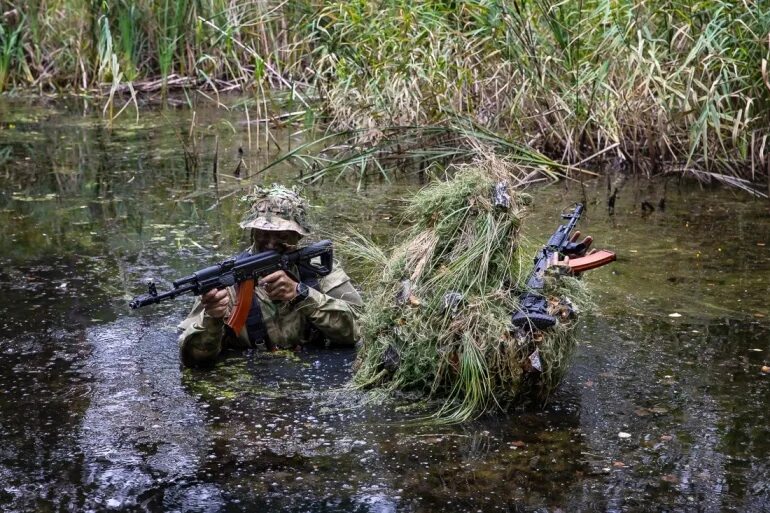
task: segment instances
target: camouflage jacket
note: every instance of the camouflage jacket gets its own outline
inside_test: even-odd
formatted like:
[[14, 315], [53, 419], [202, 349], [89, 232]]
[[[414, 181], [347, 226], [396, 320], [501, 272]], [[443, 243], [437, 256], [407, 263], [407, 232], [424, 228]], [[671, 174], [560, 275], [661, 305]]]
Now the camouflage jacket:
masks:
[[[308, 297], [293, 305], [283, 302], [272, 302], [261, 287], [255, 287], [255, 294], [261, 307], [264, 324], [271, 343], [278, 348], [289, 348], [308, 343], [311, 327], [317, 329], [329, 342], [353, 346], [360, 336], [356, 309], [363, 304], [360, 296], [352, 285], [348, 276], [336, 265], [334, 271], [320, 280], [317, 289], [310, 288]], [[245, 327], [237, 335], [220, 319], [215, 319], [206, 315], [198, 297], [189, 315], [177, 327], [182, 331], [179, 338], [180, 358], [185, 366], [213, 361], [223, 350], [228, 348], [245, 349], [252, 347]], [[236, 290], [231, 286], [228, 290], [230, 297], [230, 312], [236, 300]]]

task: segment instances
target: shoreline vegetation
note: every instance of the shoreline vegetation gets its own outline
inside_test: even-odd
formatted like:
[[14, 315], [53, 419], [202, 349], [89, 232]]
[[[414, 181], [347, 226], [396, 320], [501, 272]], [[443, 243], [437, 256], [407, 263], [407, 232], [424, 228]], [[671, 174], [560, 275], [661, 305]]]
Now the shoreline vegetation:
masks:
[[286, 155], [307, 168], [302, 177], [309, 182], [327, 176], [381, 174], [386, 178], [405, 167], [437, 174], [451, 164], [466, 162], [490, 152], [515, 161], [523, 168], [522, 184], [608, 170], [650, 176], [668, 173], [724, 183], [766, 198], [770, 192], [770, 70], [770, 3], [701, 0], [601, 1], [408, 1], [226, 0], [115, 0], [0, 0], [0, 92], [81, 93], [105, 95], [104, 115], [111, 119], [135, 110], [138, 117], [141, 95], [165, 94], [176, 88], [193, 88], [212, 96], [235, 90], [254, 96], [257, 120], [276, 110], [287, 92], [301, 113], [291, 119], [308, 129], [321, 126], [327, 135]]

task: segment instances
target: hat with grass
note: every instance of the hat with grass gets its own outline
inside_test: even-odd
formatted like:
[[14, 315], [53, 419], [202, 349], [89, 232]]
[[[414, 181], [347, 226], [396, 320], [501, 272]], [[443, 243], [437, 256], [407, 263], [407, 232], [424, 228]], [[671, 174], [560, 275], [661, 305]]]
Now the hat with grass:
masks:
[[307, 222], [307, 203], [294, 188], [290, 189], [274, 183], [271, 187], [265, 188], [257, 186], [247, 195], [241, 199], [250, 206], [239, 226], [244, 229], [256, 229], [268, 231], [293, 231], [303, 236], [310, 235], [310, 228]]

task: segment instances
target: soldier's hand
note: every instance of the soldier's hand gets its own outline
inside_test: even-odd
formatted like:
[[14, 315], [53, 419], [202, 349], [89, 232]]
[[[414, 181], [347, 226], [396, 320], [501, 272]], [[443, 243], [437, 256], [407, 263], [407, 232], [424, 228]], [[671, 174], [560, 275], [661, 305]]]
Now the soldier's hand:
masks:
[[224, 317], [229, 307], [229, 295], [226, 289], [212, 289], [201, 296], [201, 301], [204, 307], [205, 313], [210, 317], [220, 319]]
[[295, 298], [297, 294], [297, 282], [292, 279], [285, 271], [277, 271], [260, 279], [259, 285], [263, 287], [269, 298], [274, 301], [289, 301]]
[[574, 242], [578, 244], [578, 251], [577, 251], [569, 256], [578, 257], [584, 256], [589, 249], [593, 241], [593, 237], [589, 235], [584, 238], [579, 244], [577, 242], [580, 237], [581, 233], [580, 231], [575, 231], [571, 236], [569, 241], [574, 244]]

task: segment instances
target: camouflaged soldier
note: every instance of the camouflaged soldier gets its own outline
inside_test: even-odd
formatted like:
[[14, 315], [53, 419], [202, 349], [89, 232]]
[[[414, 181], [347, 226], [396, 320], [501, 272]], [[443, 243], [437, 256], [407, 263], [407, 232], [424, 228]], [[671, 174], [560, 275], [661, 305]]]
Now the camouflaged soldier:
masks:
[[[210, 363], [226, 348], [245, 349], [262, 344], [269, 350], [298, 347], [315, 340], [325, 340], [331, 343], [353, 346], [360, 335], [355, 308], [362, 305], [362, 300], [343, 270], [335, 265], [333, 272], [319, 279], [303, 276], [294, 269], [292, 273], [278, 271], [262, 278], [255, 284], [252, 305], [245, 325], [237, 334], [227, 323], [239, 295], [235, 286], [224, 290], [212, 290], [199, 298], [188, 316], [179, 326], [182, 331], [179, 340], [181, 361], [187, 366]], [[250, 204], [250, 210], [240, 224], [241, 228], [251, 230], [250, 254], [268, 250], [287, 251], [294, 249], [300, 239], [310, 233], [306, 220], [307, 204], [295, 191], [275, 185], [268, 189], [257, 188], [244, 199]]]

